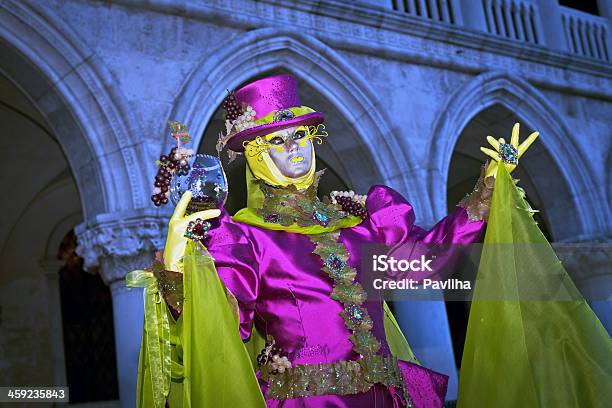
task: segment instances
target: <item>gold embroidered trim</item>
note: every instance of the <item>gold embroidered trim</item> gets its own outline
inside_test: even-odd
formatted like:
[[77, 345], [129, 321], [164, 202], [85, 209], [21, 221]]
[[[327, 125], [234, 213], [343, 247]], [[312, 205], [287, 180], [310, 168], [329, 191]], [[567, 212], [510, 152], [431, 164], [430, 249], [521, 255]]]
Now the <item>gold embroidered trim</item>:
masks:
[[183, 275], [181, 272], [177, 272], [165, 269], [165, 265], [161, 260], [156, 258], [151, 266], [146, 270], [152, 272], [157, 281], [159, 291], [162, 295], [167, 304], [175, 313], [172, 313], [177, 317], [182, 313], [184, 297], [183, 296]]
[[492, 177], [485, 178], [485, 167], [483, 166], [481, 170], [480, 178], [478, 180], [472, 192], [462, 199], [462, 200], [456, 205], [465, 209], [468, 215], [468, 219], [471, 221], [476, 221], [487, 220], [493, 191], [494, 178]]
[[[395, 357], [378, 355], [381, 344], [371, 332], [373, 325], [372, 320], [363, 304], [366, 299], [366, 294], [361, 284], [355, 280], [357, 273], [356, 269], [348, 265], [349, 253], [344, 244], [338, 241], [340, 231], [310, 235], [310, 239], [317, 245], [312, 252], [320, 257], [324, 265], [322, 269], [333, 281], [333, 289], [330, 297], [340, 302], [345, 309], [339, 314], [343, 319], [347, 328], [352, 333], [349, 338], [353, 345], [353, 350], [363, 358], [357, 361], [344, 361], [332, 364], [332, 369], [328, 364], [308, 365], [304, 368], [294, 367], [298, 374], [284, 374], [291, 376], [284, 379], [271, 378], [278, 383], [274, 386], [286, 393], [295, 392], [292, 384], [297, 383], [296, 390], [307, 395], [340, 394], [350, 394], [368, 391], [372, 384], [379, 383], [400, 388], [409, 404], [411, 404], [405, 383]], [[348, 378], [351, 385], [344, 385]], [[318, 381], [317, 375], [323, 378]], [[283, 395], [279, 390], [277, 395]], [[310, 390], [304, 385], [311, 386]], [[288, 385], [283, 383], [289, 381]]]
[[344, 321], [346, 327], [353, 333], [349, 338], [353, 344], [353, 350], [360, 355], [366, 356], [375, 354], [380, 348], [380, 343], [371, 333], [372, 321], [366, 309], [361, 306], [366, 299], [366, 295], [361, 284], [355, 281], [357, 271], [352, 267], [348, 265], [349, 254], [345, 246], [341, 243], [337, 242], [340, 232], [335, 232], [310, 235], [311, 240], [317, 244], [313, 252], [321, 258], [324, 264], [322, 271], [329, 275], [334, 281], [333, 290], [330, 297], [342, 303], [344, 309], [340, 314]]
[[274, 186], [269, 185], [261, 180], [255, 180], [262, 192], [264, 197], [262, 208], [257, 209], [258, 215], [262, 216], [265, 222], [279, 224], [285, 226], [296, 224], [303, 227], [315, 225], [328, 226], [334, 226], [343, 218], [349, 215], [346, 212], [342, 211], [341, 206], [323, 202], [316, 196], [318, 183], [323, 171], [323, 169], [315, 173], [313, 184], [307, 188], [299, 191], [293, 184], [286, 187]]
[[327, 274], [333, 281], [333, 290], [329, 297], [340, 302], [345, 309], [339, 315], [344, 319], [345, 325], [352, 334], [349, 338], [353, 345], [353, 350], [362, 357], [356, 361], [341, 361], [330, 363], [295, 365], [280, 372], [276, 370], [272, 371], [269, 364], [260, 367], [260, 377], [269, 383], [267, 398], [282, 400], [293, 398], [321, 395], [340, 395], [355, 394], [368, 391], [375, 383], [401, 389], [408, 406], [413, 406], [396, 357], [378, 355], [381, 344], [371, 332], [373, 324], [372, 320], [363, 304], [367, 297], [360, 283], [355, 280], [357, 273], [356, 269], [348, 265], [349, 254], [344, 244], [338, 241], [340, 230], [328, 233], [314, 234], [309, 236], [316, 246], [313, 253], [319, 256], [323, 262], [322, 272]]
[[374, 384], [379, 383], [386, 386], [397, 387], [405, 390], [403, 377], [396, 356], [386, 356], [374, 355], [357, 361], [341, 361], [329, 363], [297, 365], [287, 369], [282, 373], [268, 375], [262, 374], [262, 378], [268, 381], [269, 387], [266, 398], [270, 399], [283, 400], [294, 398], [324, 395], [342, 395], [355, 394], [368, 391]]

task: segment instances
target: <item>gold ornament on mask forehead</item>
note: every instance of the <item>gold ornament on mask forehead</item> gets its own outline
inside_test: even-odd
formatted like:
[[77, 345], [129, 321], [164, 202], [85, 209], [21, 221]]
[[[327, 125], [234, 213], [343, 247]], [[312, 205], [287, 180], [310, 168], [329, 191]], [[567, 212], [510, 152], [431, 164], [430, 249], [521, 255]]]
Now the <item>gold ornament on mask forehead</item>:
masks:
[[[305, 147], [308, 140], [311, 140], [313, 143], [322, 144], [324, 138], [328, 137], [328, 133], [324, 130], [325, 126], [322, 124], [315, 126], [302, 126], [297, 128], [294, 132], [282, 131], [276, 132], [269, 134], [264, 137], [260, 136], [256, 137], [254, 140], [244, 143], [245, 150], [248, 156], [251, 157], [259, 156], [258, 159], [261, 160], [261, 154], [274, 148], [277, 152], [283, 152], [286, 141], [291, 137], [295, 138], [298, 133], [303, 132], [304, 136], [294, 140], [302, 147]], [[276, 138], [282, 139], [282, 143], [271, 143]]]

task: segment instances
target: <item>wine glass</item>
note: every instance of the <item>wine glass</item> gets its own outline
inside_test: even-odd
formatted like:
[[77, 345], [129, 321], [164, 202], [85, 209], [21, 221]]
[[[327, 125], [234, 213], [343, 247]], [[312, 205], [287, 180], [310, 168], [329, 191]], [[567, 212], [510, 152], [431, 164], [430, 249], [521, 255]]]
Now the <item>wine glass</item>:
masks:
[[227, 199], [228, 189], [227, 179], [220, 160], [214, 156], [202, 154], [197, 154], [193, 157], [186, 175], [176, 175], [173, 177], [170, 189], [170, 195], [172, 202], [176, 205], [179, 201], [182, 195], [188, 190], [192, 192], [192, 198], [186, 210], [186, 215], [209, 209], [221, 208]]

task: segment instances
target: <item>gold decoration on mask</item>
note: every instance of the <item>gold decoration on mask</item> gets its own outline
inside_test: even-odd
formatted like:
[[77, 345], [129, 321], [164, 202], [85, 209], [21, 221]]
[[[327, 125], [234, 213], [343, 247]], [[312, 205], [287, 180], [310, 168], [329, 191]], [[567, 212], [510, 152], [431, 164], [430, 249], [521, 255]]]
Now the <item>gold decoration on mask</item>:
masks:
[[243, 146], [247, 157], [257, 157], [258, 160], [261, 161], [263, 160], [263, 153], [266, 153], [272, 147], [276, 147], [269, 143], [261, 136], [257, 136], [254, 140], [248, 141], [243, 141]]
[[310, 147], [312, 150], [312, 158], [311, 165], [307, 173], [302, 176], [293, 178], [283, 175], [271, 158], [269, 149], [263, 147], [268, 143], [257, 138], [245, 144], [245, 157], [254, 177], [267, 183], [274, 186], [283, 186], [294, 185], [298, 189], [303, 189], [309, 187], [313, 182], [316, 164], [314, 148], [314, 144], [311, 143]]
[[[274, 148], [279, 153], [284, 150], [284, 145], [289, 137], [293, 137], [298, 131], [305, 131], [305, 135], [302, 139], [295, 140], [301, 147], [305, 147], [308, 140], [311, 140], [313, 143], [322, 144], [324, 138], [328, 137], [328, 133], [324, 129], [326, 128], [322, 123], [316, 126], [299, 126], [292, 135], [286, 137], [280, 134], [281, 131], [269, 134], [264, 137], [259, 136], [255, 139], [251, 141], [247, 141], [243, 142], [243, 146], [250, 157], [259, 156], [264, 152]], [[270, 140], [276, 137], [281, 137], [284, 142], [280, 145], [270, 143], [266, 138], [270, 137]]]
[[327, 138], [329, 136], [327, 131], [325, 129], [325, 124], [320, 124], [316, 126], [306, 126], [307, 132], [307, 136], [303, 139], [304, 141], [309, 140], [314, 140], [319, 145], [323, 143], [323, 138]]

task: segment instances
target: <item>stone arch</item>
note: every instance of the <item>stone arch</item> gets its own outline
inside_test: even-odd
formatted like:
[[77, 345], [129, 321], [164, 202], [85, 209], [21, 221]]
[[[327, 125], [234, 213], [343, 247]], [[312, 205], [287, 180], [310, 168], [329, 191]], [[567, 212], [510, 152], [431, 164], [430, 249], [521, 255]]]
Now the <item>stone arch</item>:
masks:
[[318, 40], [299, 32], [282, 29], [266, 28], [249, 32], [207, 57], [189, 77], [182, 88], [170, 117], [190, 124], [191, 132], [194, 136], [194, 145], [199, 145], [206, 126], [227, 94], [227, 89], [234, 89], [244, 82], [263, 73], [275, 70], [286, 70], [296, 75], [310, 86], [317, 89], [351, 124], [360, 138], [358, 142], [372, 159], [377, 175], [364, 170], [365, 166], [352, 166], [352, 184], [357, 188], [367, 188], [371, 182], [383, 182], [406, 190], [407, 186], [398, 163], [408, 163], [407, 152], [402, 151], [394, 138], [387, 120], [374, 103], [375, 99], [365, 85], [366, 81], [345, 62], [344, 58]]
[[146, 202], [146, 194], [142, 191], [146, 178], [146, 169], [139, 164], [146, 162], [137, 149], [138, 144], [133, 135], [139, 135], [137, 121], [129, 119], [128, 111], [123, 102], [125, 98], [117, 87], [111, 74], [97, 55], [80, 41], [78, 37], [66, 23], [49, 13], [42, 7], [9, 0], [3, 3], [0, 13], [0, 52], [3, 56], [0, 69], [6, 76], [16, 83], [43, 115], [60, 142], [76, 180], [84, 213], [85, 220], [92, 219], [96, 214], [144, 206]]
[[562, 181], [570, 202], [566, 203], [569, 213], [576, 216], [578, 235], [587, 236], [597, 232], [600, 226], [605, 224], [605, 212], [597, 206], [606, 201], [595, 196], [599, 193], [590, 178], [587, 162], [573, 140], [571, 134], [561, 118], [538, 90], [525, 81], [505, 73], [492, 72], [479, 75], [466, 86], [462, 86], [455, 94], [451, 95], [444, 109], [435, 124], [433, 135], [444, 135], [444, 139], [439, 139], [441, 143], [432, 144], [430, 155], [436, 170], [430, 174], [429, 191], [433, 198], [435, 215], [439, 218], [446, 213], [446, 189], [449, 167], [454, 148], [466, 125], [479, 113], [492, 106], [498, 104], [513, 112], [519, 119], [541, 133], [540, 141], [554, 160], [552, 164], [562, 176]]

